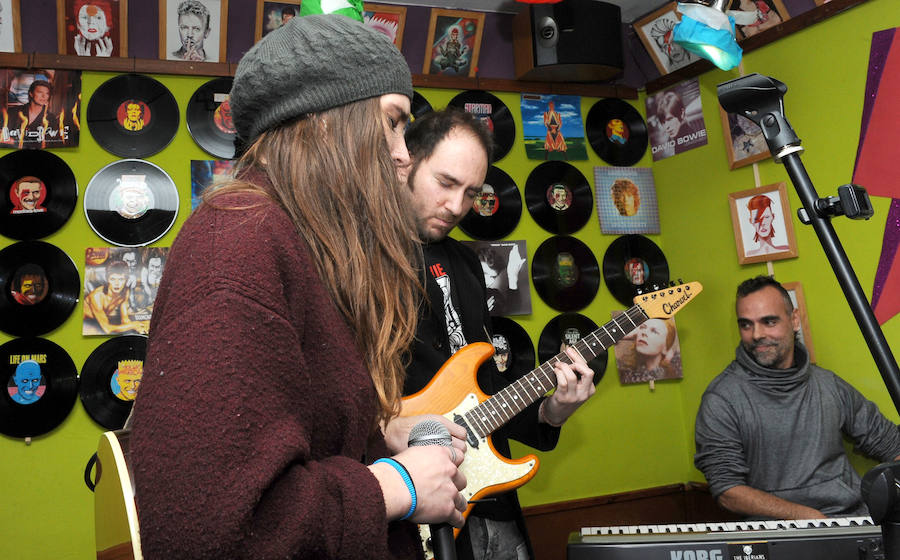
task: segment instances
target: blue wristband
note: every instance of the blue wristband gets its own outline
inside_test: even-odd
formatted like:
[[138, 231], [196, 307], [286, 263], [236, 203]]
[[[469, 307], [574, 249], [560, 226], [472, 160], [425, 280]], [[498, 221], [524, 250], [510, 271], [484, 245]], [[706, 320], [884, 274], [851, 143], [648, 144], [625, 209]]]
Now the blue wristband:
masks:
[[400, 475], [406, 485], [411, 497], [411, 505], [408, 511], [400, 520], [408, 519], [415, 512], [417, 505], [417, 497], [415, 487], [409, 474], [405, 467], [397, 461], [391, 458], [382, 458], [375, 461], [373, 464], [384, 463], [391, 465]]

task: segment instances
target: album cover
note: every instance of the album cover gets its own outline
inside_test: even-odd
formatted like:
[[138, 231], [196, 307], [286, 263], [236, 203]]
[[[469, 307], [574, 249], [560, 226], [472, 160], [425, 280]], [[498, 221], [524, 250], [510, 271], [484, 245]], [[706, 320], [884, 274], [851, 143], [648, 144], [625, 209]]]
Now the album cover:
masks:
[[587, 153], [584, 128], [581, 111], [581, 97], [570, 95], [537, 94], [523, 93], [521, 97], [521, 110], [523, 126], [523, 138], [528, 159], [545, 160], [587, 160]]
[[595, 192], [598, 216], [602, 233], [607, 234], [660, 234], [660, 225], [658, 207], [652, 168], [624, 167], [594, 167]]
[[[630, 384], [652, 382], [658, 380], [683, 378], [680, 344], [674, 319], [659, 319], [653, 318], [645, 321], [615, 344], [615, 356], [621, 384]], [[623, 312], [615, 311], [610, 315], [614, 318]]]
[[707, 144], [707, 133], [702, 111], [702, 103], [700, 93], [699, 79], [695, 78], [680, 83], [646, 98], [647, 122], [650, 134], [650, 142], [653, 161], [658, 161]]
[[208, 187], [215, 183], [223, 181], [231, 177], [235, 161], [233, 160], [191, 160], [190, 166], [191, 170], [191, 200], [192, 210], [196, 209], [202, 200], [203, 191]]
[[0, 74], [0, 110], [3, 116], [0, 132], [0, 147], [40, 149], [79, 146], [80, 122], [81, 71], [43, 69], [39, 70], [1, 69]]
[[525, 241], [462, 241], [476, 253], [482, 265], [487, 292], [487, 305], [492, 316], [527, 315], [531, 313], [531, 302], [528, 278], [527, 250]]

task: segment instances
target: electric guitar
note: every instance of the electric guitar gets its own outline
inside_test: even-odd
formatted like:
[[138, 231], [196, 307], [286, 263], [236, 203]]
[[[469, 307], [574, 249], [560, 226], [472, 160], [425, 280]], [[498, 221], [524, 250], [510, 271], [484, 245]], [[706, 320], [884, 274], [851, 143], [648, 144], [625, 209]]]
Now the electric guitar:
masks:
[[[467, 517], [478, 500], [521, 487], [535, 476], [539, 461], [534, 454], [518, 459], [507, 459], [495, 451], [490, 434], [555, 387], [556, 379], [553, 367], [556, 362], [572, 363], [566, 353], [562, 352], [492, 396], [482, 393], [477, 384], [477, 372], [481, 364], [494, 354], [493, 346], [485, 342], [477, 342], [463, 347], [447, 360], [432, 380], [420, 391], [403, 399], [401, 416], [439, 414], [466, 428], [468, 449], [460, 468], [467, 480], [467, 487], [461, 492], [469, 504], [462, 516]], [[700, 282], [690, 282], [634, 297], [634, 306], [572, 345], [589, 362], [650, 318], [668, 319], [703, 290]], [[426, 556], [431, 557], [428, 548], [428, 525], [420, 525], [420, 532], [426, 545]], [[460, 529], [454, 529], [454, 536], [458, 535]]]
[[133, 482], [128, 461], [129, 453], [130, 430], [106, 431], [101, 436], [97, 451], [96, 480], [94, 491], [96, 551], [98, 560], [142, 560], [142, 554], [139, 533], [139, 526], [134, 494]]

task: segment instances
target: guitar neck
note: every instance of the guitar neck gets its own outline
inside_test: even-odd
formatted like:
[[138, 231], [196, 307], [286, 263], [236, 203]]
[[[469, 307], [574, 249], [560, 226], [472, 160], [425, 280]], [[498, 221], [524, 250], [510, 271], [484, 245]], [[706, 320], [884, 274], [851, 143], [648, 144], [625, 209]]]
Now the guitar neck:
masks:
[[[561, 352], [554, 357], [470, 410], [464, 416], [469, 426], [473, 427], [480, 437], [486, 437], [556, 386], [556, 377], [552, 367], [558, 362], [573, 363], [565, 352]], [[586, 361], [590, 361], [613, 345], [649, 318], [639, 305], [635, 305], [577, 342], [573, 346]]]

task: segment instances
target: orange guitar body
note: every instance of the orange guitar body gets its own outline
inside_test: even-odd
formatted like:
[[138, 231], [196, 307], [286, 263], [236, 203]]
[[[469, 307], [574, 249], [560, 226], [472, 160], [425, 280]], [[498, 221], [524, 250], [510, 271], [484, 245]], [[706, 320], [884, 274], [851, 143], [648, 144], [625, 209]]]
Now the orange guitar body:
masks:
[[[479, 342], [464, 346], [446, 362], [428, 384], [420, 391], [403, 399], [401, 416], [411, 416], [425, 414], [438, 414], [455, 421], [459, 417], [491, 397], [480, 390], [477, 383], [477, 373], [479, 366], [493, 355], [494, 351], [492, 344]], [[465, 459], [460, 468], [467, 479], [467, 486], [462, 493], [469, 503], [463, 517], [467, 517], [477, 500], [518, 488], [526, 483], [535, 476], [540, 461], [534, 454], [515, 460], [505, 458], [495, 450], [489, 434], [479, 438], [468, 424], [469, 440]]]

